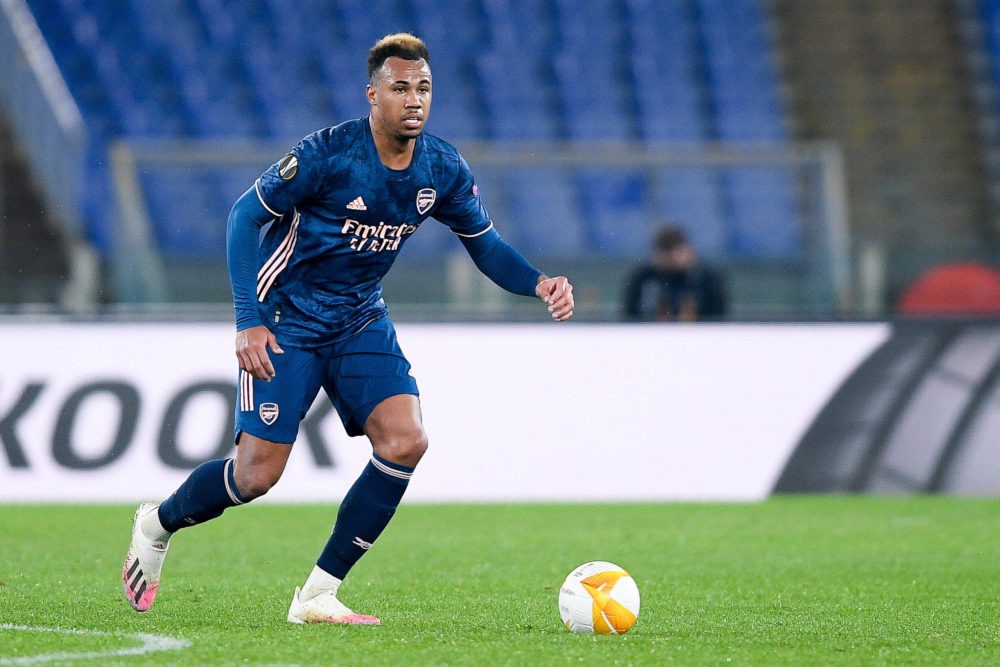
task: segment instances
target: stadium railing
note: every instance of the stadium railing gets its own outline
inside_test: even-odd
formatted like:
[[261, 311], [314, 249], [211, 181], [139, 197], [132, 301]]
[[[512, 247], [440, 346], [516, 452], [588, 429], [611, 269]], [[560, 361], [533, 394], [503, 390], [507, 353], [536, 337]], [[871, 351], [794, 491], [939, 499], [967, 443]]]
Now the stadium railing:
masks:
[[23, 156], [46, 204], [48, 217], [58, 225], [71, 260], [71, 276], [63, 297], [71, 307], [86, 305], [90, 276], [77, 275], [92, 254], [85, 242], [80, 209], [80, 197], [87, 136], [83, 118], [29, 9], [23, 0], [0, 0], [0, 80], [0, 110], [9, 122], [17, 145], [31, 147]]
[[[734, 319], [812, 319], [842, 316], [852, 297], [851, 241], [848, 229], [844, 166], [838, 146], [828, 143], [687, 146], [643, 143], [484, 143], [458, 144], [476, 176], [486, 202], [502, 233], [529, 257], [550, 271], [573, 275], [582, 319], [616, 320], [622, 284], [627, 271], [645, 256], [649, 231], [667, 217], [698, 230], [697, 207], [672, 210], [663, 190], [680, 181], [676, 175], [704, 174], [722, 185], [734, 170], [766, 174], [778, 171], [788, 174], [792, 195], [778, 193], [792, 202], [799, 247], [780, 256], [754, 255], [725, 242], [740, 234], [722, 196], [719, 243], [702, 253], [728, 274]], [[208, 226], [223, 236], [228, 206], [272, 162], [289, 150], [290, 142], [271, 141], [148, 140], [115, 143], [111, 160], [117, 208], [124, 232], [110, 264], [120, 303], [221, 303], [229, 299], [223, 252], [214, 257], [163, 251], [149, 202], [157, 175], [181, 174], [195, 182], [218, 181], [230, 190], [212, 210], [200, 209], [198, 227]], [[430, 225], [435, 231], [422, 230], [410, 243], [383, 284], [397, 314], [425, 320], [517, 318], [527, 304], [493, 289], [471, 269], [458, 244], [448, 240], [440, 225]], [[545, 247], [517, 225], [542, 226], [560, 232], [581, 224], [590, 211], [563, 211], [540, 204], [531, 221], [522, 219], [532, 213], [511, 203], [519, 200], [510, 175], [534, 172], [561, 175], [605, 173], [610, 177], [636, 174], [649, 185], [649, 195], [636, 212], [629, 212], [633, 226], [644, 212], [648, 229], [627, 231], [631, 244], [604, 250], [591, 233], [588, 247], [577, 239], [560, 250], [558, 242]], [[773, 195], [763, 191], [759, 196], [764, 203]]]

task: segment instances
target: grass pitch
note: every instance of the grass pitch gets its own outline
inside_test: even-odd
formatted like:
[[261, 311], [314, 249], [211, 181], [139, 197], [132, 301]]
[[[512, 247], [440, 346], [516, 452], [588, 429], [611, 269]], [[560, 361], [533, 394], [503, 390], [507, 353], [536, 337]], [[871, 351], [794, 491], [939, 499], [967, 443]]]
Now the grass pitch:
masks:
[[[222, 519], [180, 533], [171, 546], [157, 603], [149, 613], [137, 615], [121, 597], [120, 571], [134, 506], [0, 506], [0, 664], [513, 665], [589, 664], [678, 665], [977, 665], [1000, 664], [1000, 501], [939, 498], [788, 497], [752, 504], [488, 505], [403, 505], [386, 533], [349, 576], [340, 596], [357, 611], [379, 615], [381, 627], [294, 626], [284, 621], [292, 590], [308, 574], [334, 520], [335, 507], [259, 505], [229, 510]], [[637, 626], [625, 636], [572, 635], [561, 627], [556, 601], [561, 580], [579, 563], [598, 559], [616, 562], [633, 574], [643, 597]]]

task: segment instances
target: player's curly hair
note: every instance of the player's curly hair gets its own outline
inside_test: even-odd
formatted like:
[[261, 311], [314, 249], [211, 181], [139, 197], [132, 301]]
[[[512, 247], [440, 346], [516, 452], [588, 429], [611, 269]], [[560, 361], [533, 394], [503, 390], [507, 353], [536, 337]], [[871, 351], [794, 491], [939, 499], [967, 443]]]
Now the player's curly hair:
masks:
[[376, 42], [369, 52], [367, 63], [368, 74], [371, 85], [377, 85], [378, 79], [378, 73], [387, 59], [391, 57], [398, 57], [405, 60], [416, 60], [423, 59], [430, 65], [429, 50], [421, 39], [409, 33], [396, 33], [387, 35]]

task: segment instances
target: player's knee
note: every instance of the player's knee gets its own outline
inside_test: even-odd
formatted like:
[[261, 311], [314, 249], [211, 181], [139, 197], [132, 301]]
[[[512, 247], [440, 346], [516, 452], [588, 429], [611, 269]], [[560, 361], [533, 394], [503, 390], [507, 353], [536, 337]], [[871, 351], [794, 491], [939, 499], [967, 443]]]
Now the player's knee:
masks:
[[417, 426], [410, 429], [395, 433], [390, 437], [375, 445], [375, 452], [381, 457], [389, 461], [412, 467], [416, 466], [428, 448], [428, 438], [423, 428]]
[[243, 469], [237, 468], [234, 474], [234, 479], [241, 497], [247, 502], [265, 495], [278, 481], [280, 474], [275, 474], [261, 466], [248, 466]]

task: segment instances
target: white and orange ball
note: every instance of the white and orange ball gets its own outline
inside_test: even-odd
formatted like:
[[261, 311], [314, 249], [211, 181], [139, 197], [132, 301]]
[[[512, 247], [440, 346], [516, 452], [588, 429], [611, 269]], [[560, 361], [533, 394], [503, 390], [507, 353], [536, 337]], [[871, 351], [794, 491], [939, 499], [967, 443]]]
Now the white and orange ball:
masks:
[[635, 581], [624, 569], [612, 563], [603, 561], [593, 561], [581, 565], [569, 574], [561, 587], [559, 595], [559, 609], [562, 622], [569, 631], [576, 633], [623, 634], [633, 627], [638, 617], [640, 608], [640, 594]]

